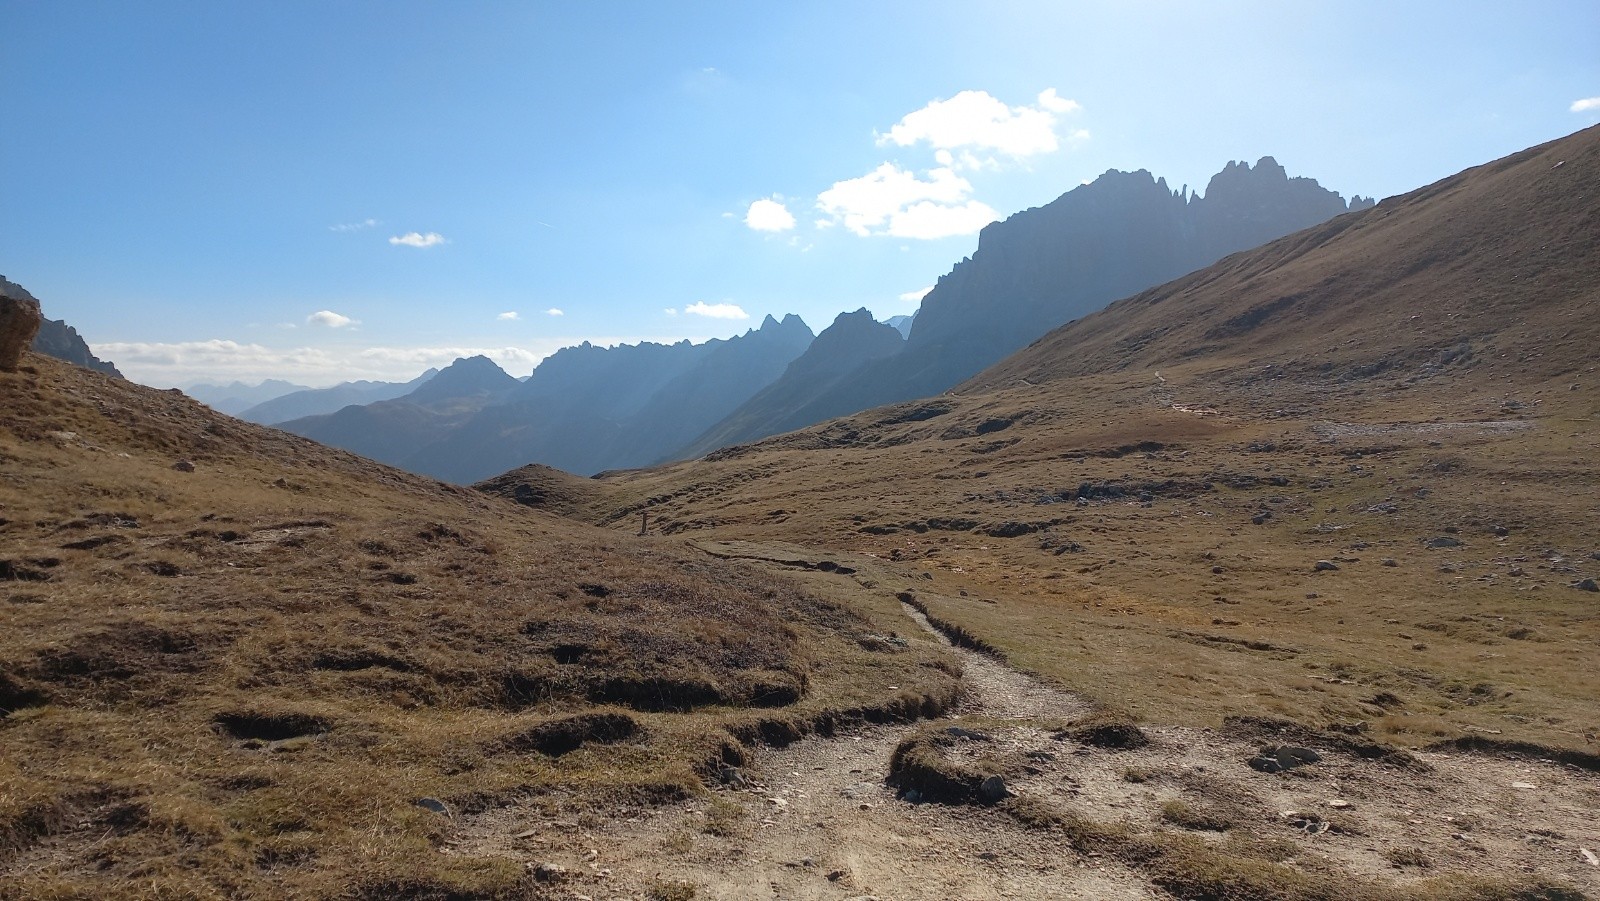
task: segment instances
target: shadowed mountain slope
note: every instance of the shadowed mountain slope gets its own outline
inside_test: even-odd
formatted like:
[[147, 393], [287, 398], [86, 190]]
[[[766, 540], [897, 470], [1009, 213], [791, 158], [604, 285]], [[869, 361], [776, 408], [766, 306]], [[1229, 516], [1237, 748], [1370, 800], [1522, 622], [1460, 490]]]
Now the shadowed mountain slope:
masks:
[[427, 445], [486, 406], [502, 398], [521, 384], [485, 356], [460, 358], [401, 398], [345, 407], [333, 413], [278, 423], [277, 428], [392, 465], [400, 465], [420, 447]]
[[532, 376], [507, 395], [505, 402], [487, 407], [404, 460], [405, 468], [466, 484], [534, 461], [584, 475], [605, 469], [641, 466], [656, 462], [695, 437], [780, 376], [787, 365], [805, 350], [814, 335], [799, 317], [791, 315], [780, 321], [768, 316], [760, 328], [731, 339], [669, 345], [648, 343], [602, 348], [586, 344], [561, 350], [541, 363]]
[[724, 446], [741, 443], [803, 427], [822, 420], [854, 412], [861, 407], [851, 399], [848, 387], [838, 384], [852, 375], [863, 363], [897, 354], [904, 348], [904, 338], [895, 326], [875, 321], [865, 308], [854, 312], [840, 314], [778, 378], [692, 442], [677, 448], [667, 459], [692, 458]]

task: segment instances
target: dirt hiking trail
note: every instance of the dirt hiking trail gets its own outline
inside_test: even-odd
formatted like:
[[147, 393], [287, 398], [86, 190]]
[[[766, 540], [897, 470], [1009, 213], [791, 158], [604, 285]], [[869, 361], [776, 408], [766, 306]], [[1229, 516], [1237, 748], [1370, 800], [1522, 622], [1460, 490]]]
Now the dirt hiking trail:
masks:
[[[1092, 713], [1091, 705], [984, 654], [950, 645], [963, 667], [963, 701], [952, 717], [928, 723], [866, 726], [751, 752], [749, 763], [704, 799], [601, 817], [587, 812], [552, 818], [547, 808], [511, 806], [459, 817], [443, 853], [516, 858], [548, 880], [553, 896], [577, 899], [882, 899], [1170, 899], [1160, 877], [1103, 853], [1075, 851], [1061, 827], [1028, 826], [1012, 809], [1022, 800], [1139, 835], [1174, 832], [1225, 850], [1248, 849], [1310, 874], [1370, 881], [1399, 890], [1441, 877], [1533, 877], [1567, 882], [1584, 897], [1600, 897], [1600, 868], [1588, 855], [1600, 849], [1600, 776], [1569, 766], [1521, 757], [1415, 751], [1402, 763], [1364, 758], [1347, 744], [1302, 733], [1280, 736], [1256, 731], [1144, 725], [1149, 744], [1133, 749], [1097, 747], [1068, 738], [1060, 726]], [[995, 806], [913, 803], [886, 783], [896, 746], [918, 730], [939, 732], [948, 757], [1002, 772], [1012, 799]], [[788, 546], [770, 553], [742, 543], [705, 549], [865, 591], [882, 591], [870, 560], [852, 561], [853, 572], [816, 572]], [[1248, 762], [1275, 745], [1305, 746], [1318, 760], [1274, 774], [1253, 769]], [[908, 622], [948, 643], [918, 610], [902, 604]]]

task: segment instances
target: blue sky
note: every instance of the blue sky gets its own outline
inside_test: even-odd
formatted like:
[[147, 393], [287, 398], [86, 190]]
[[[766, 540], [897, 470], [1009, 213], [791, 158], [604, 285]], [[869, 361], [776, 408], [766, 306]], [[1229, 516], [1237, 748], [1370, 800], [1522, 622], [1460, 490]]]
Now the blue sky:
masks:
[[916, 295], [974, 249], [982, 222], [1045, 202], [1108, 169], [1143, 169], [1198, 189], [1229, 160], [1269, 156], [1343, 194], [1388, 196], [1600, 121], [1600, 3], [1581, 2], [1193, 2], [843, 3], [97, 2], [0, 0], [0, 272], [25, 286], [136, 379], [158, 385], [275, 376], [320, 385], [348, 378], [406, 378], [464, 352], [488, 352], [516, 376], [563, 344], [729, 336], [791, 311], [820, 331], [838, 312], [865, 306], [882, 318], [914, 310]]

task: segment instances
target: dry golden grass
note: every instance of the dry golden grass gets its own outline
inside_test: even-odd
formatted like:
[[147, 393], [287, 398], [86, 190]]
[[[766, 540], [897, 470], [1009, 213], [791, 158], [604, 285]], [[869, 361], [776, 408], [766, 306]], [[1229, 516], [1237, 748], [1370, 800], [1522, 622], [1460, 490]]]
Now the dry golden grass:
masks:
[[[1596, 595], [1570, 585], [1600, 573], [1595, 469], [1594, 385], [1539, 384], [1517, 391], [1531, 413], [1501, 413], [1501, 397], [1472, 384], [1414, 388], [1378, 406], [1364, 394], [1282, 390], [1263, 398], [1169, 369], [1159, 390], [1153, 373], [938, 401], [950, 411], [921, 423], [882, 425], [895, 413], [866, 414], [728, 457], [608, 477], [614, 511], [600, 520], [621, 524], [648, 508], [661, 528], [696, 535], [789, 541], [878, 556], [930, 614], [999, 649], [1010, 662], [1098, 701], [1154, 721], [1211, 723], [1236, 714], [1288, 717], [1320, 728], [1336, 725], [1404, 745], [1470, 734], [1512, 737], [1577, 751], [1600, 752], [1600, 677], [1583, 663], [1600, 634]], [[1194, 397], [1225, 413], [1200, 418], [1151, 401], [1156, 390]], [[994, 435], [948, 438], [997, 415], [1020, 424]], [[1316, 412], [1280, 417], [1271, 410], [1314, 403]], [[1461, 541], [1460, 547], [1429, 548], [1434, 537]]]
[[449, 819], [415, 802], [434, 798], [454, 814], [514, 802], [555, 810], [681, 799], [699, 792], [719, 762], [740, 760], [743, 742], [789, 738], [856, 717], [892, 718], [939, 710], [954, 694], [953, 666], [924, 639], [894, 653], [869, 649], [860, 639], [884, 631], [898, 610], [854, 610], [789, 581], [666, 543], [582, 527], [213, 414], [192, 402], [31, 356], [23, 372], [0, 377], [0, 737], [0, 895], [32, 898], [535, 897], [543, 889], [517, 866], [440, 855]]

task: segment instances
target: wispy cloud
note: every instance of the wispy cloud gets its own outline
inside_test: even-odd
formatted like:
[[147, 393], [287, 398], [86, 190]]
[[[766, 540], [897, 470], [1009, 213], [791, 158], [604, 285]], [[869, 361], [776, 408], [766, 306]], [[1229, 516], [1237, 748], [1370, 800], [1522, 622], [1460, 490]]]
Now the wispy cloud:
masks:
[[757, 200], [750, 204], [744, 219], [746, 226], [753, 230], [768, 232], [781, 232], [794, 228], [796, 221], [783, 202], [776, 196]]
[[322, 310], [309, 315], [306, 320], [307, 324], [322, 326], [330, 328], [343, 328], [358, 324], [356, 320], [338, 313], [328, 310]]
[[899, 300], [911, 303], [918, 303], [933, 289], [932, 285], [918, 290], [903, 293], [898, 295]]
[[1600, 96], [1595, 97], [1585, 98], [1574, 101], [1569, 107], [1569, 111], [1576, 113], [1600, 110]]
[[563, 309], [553, 307], [544, 311], [547, 316], [556, 317], [565, 316]]
[[496, 317], [496, 319], [502, 321], [514, 321], [520, 318], [519, 313], [515, 311], [500, 312]]
[[360, 231], [372, 228], [380, 224], [378, 220], [372, 218], [368, 218], [354, 223], [344, 223], [332, 225], [328, 227], [330, 231], [341, 233], [346, 233]]
[[391, 236], [387, 241], [392, 245], [420, 248], [426, 248], [447, 243], [447, 239], [439, 233], [433, 232], [425, 233], [411, 232], [398, 236]]
[[749, 314], [736, 304], [726, 303], [711, 304], [701, 301], [687, 306], [682, 310], [686, 314], [711, 318], [741, 320], [749, 318]]

